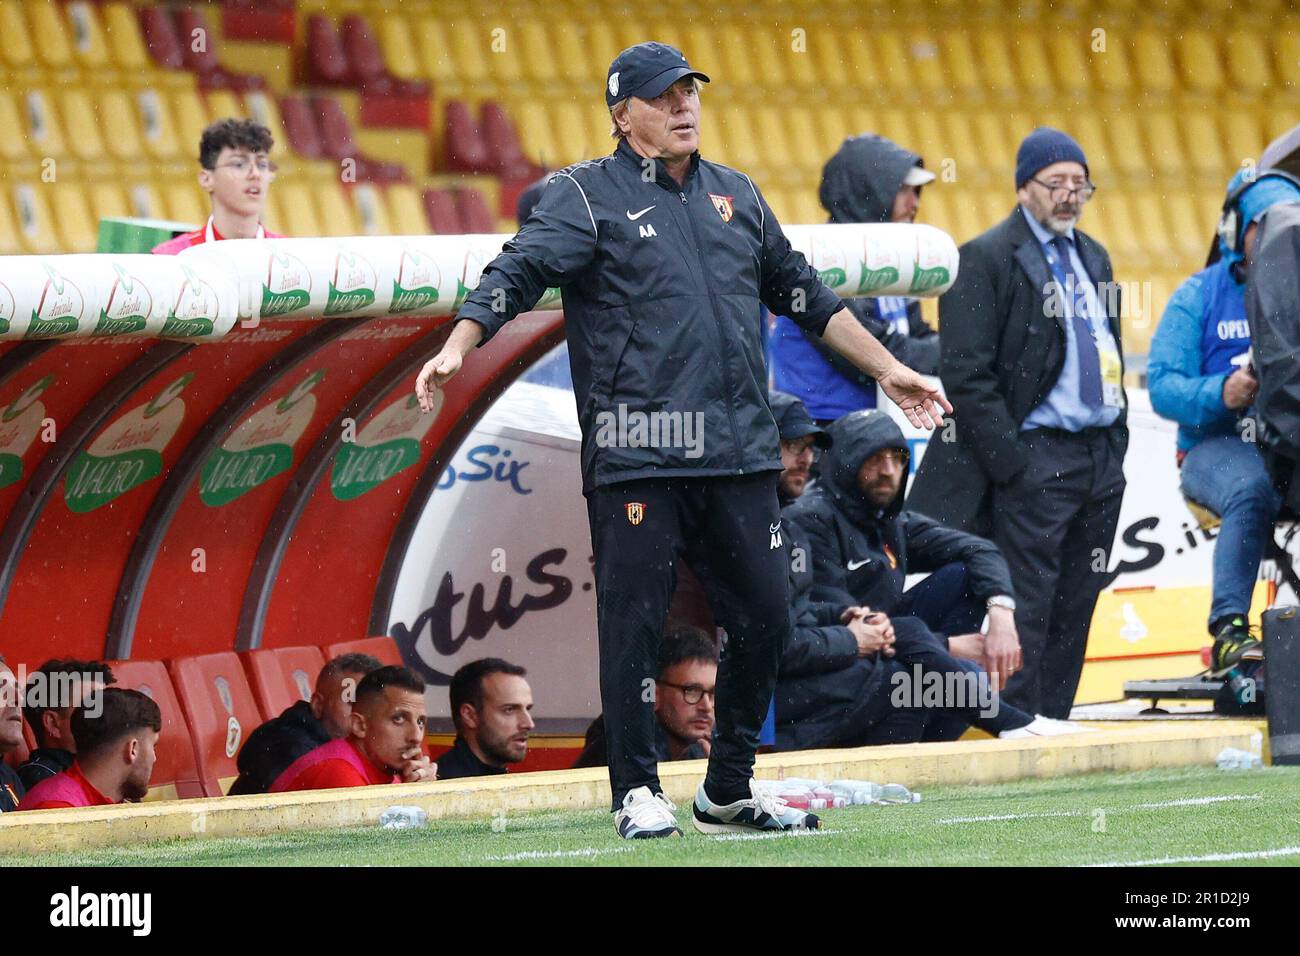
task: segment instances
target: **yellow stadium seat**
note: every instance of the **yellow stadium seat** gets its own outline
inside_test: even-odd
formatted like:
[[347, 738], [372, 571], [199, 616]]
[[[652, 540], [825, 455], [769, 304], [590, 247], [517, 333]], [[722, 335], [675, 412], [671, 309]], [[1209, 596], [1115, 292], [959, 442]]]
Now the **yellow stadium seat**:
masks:
[[1144, 131], [1148, 148], [1147, 153], [1152, 171], [1159, 176], [1178, 184], [1187, 173], [1188, 165], [1184, 158], [1180, 135], [1173, 114], [1168, 111], [1162, 110], [1144, 113]]
[[764, 188], [759, 186], [762, 195], [778, 221], [784, 225], [794, 223], [794, 202], [790, 194], [785, 190], [778, 187]]
[[191, 229], [196, 228], [206, 222], [210, 214], [210, 202], [194, 180], [185, 180], [169, 183], [163, 189], [167, 219], [189, 225]]
[[60, 239], [60, 250], [69, 253], [83, 253], [95, 251], [97, 239], [97, 224], [93, 221], [82, 187], [76, 184], [57, 184], [50, 189], [52, 207], [56, 226]]
[[371, 184], [356, 184], [351, 191], [351, 195], [359, 235], [390, 235], [394, 234], [384, 197], [379, 188]]
[[[390, 14], [384, 21], [384, 35], [395, 34], [401, 37], [385, 41], [385, 57], [396, 56], [415, 55], [421, 65], [422, 75], [434, 82], [436, 88], [450, 87], [458, 89], [463, 80], [460, 73], [448, 39], [452, 27], [444, 21], [432, 15], [421, 15], [410, 21], [413, 25], [411, 35], [407, 34], [406, 21]], [[408, 53], [403, 47], [412, 43], [412, 36], [416, 52]]]
[[415, 43], [413, 39], [416, 24], [399, 13], [385, 13], [375, 20], [375, 32], [387, 70], [396, 77], [407, 80], [432, 78], [431, 65], [426, 59], [417, 56]]
[[1217, 48], [1212, 35], [1205, 30], [1189, 30], [1178, 37], [1179, 62], [1183, 84], [1187, 89], [1204, 94], [1213, 94], [1221, 91], [1225, 84], [1223, 72]]
[[598, 83], [603, 81], [606, 67], [624, 47], [609, 21], [604, 18], [593, 18], [587, 22], [587, 33], [584, 49], [583, 59], [589, 63], [592, 75], [598, 76]]
[[302, 183], [283, 183], [278, 189], [278, 199], [284, 219], [283, 226], [289, 235], [304, 237], [325, 235], [321, 221], [317, 214], [316, 204], [313, 200], [313, 189]]
[[187, 144], [184, 152], [178, 139], [170, 103], [154, 89], [144, 89], [134, 94], [134, 105], [142, 132], [140, 143], [146, 153], [156, 161], [171, 162], [189, 158], [192, 152], [197, 153], [197, 143]]
[[949, 75], [949, 67], [941, 47], [934, 34], [928, 31], [916, 31], [905, 36], [904, 41], [910, 69], [915, 85], [913, 93], [919, 92], [927, 103], [940, 102], [950, 100], [954, 92], [954, 84]]
[[929, 224], [953, 236], [954, 232], [953, 216], [950, 207], [950, 196], [951, 190], [943, 185], [934, 185], [924, 189], [917, 214], [917, 222]]
[[1258, 118], [1254, 113], [1242, 110], [1227, 110], [1220, 114], [1221, 126], [1223, 130], [1224, 164], [1218, 175], [1225, 184], [1244, 158], [1256, 158], [1260, 155], [1267, 143]]
[[1088, 158], [1090, 177], [1094, 183], [1111, 185], [1113, 177], [1116, 173], [1111, 164], [1111, 150], [1106, 133], [1106, 127], [1097, 113], [1089, 110], [1080, 110], [1071, 117], [1070, 132], [1080, 144]]
[[812, 111], [807, 109], [777, 111], [784, 134], [783, 141], [789, 145], [794, 165], [819, 175], [823, 164], [833, 151], [822, 148], [813, 119]]
[[842, 82], [838, 84], [838, 88], [846, 88], [852, 94], [860, 95], [865, 92], [879, 90], [884, 84], [883, 72], [886, 66], [878, 61], [867, 32], [859, 29], [840, 34], [836, 39], [841, 43], [845, 58], [837, 62], [844, 63]]
[[891, 108], [877, 111], [874, 115], [875, 129], [862, 129], [863, 132], [874, 132], [905, 148], [915, 150], [916, 135], [913, 130], [912, 117], [918, 115], [899, 108]]
[[1085, 43], [1094, 83], [1104, 93], [1116, 95], [1129, 95], [1134, 86], [1122, 32], [1116, 29], [1100, 34], [1090, 40], [1081, 35], [1080, 40]]
[[104, 157], [105, 148], [100, 126], [89, 92], [78, 88], [64, 88], [59, 98], [62, 115], [65, 125], [69, 152], [76, 158], [89, 162], [99, 161]]
[[24, 251], [30, 254], [43, 254], [63, 252], [55, 229], [48, 202], [49, 184], [24, 182], [14, 185], [11, 191], [15, 216], [18, 227], [17, 233], [21, 241]]
[[1231, 83], [1240, 90], [1254, 94], [1260, 94], [1268, 92], [1273, 83], [1269, 62], [1267, 46], [1261, 33], [1255, 30], [1235, 29], [1227, 34], [1225, 42], [1227, 73]]
[[765, 162], [771, 168], [787, 170], [798, 165], [800, 153], [807, 149], [810, 144], [802, 143], [788, 135], [786, 120], [793, 112], [770, 106], [759, 106], [754, 111], [755, 127]]
[[[824, 55], [826, 32], [824, 28], [810, 30], [801, 27], [804, 31], [800, 37], [792, 36], [792, 30], [782, 30], [777, 32], [777, 44], [784, 54], [789, 84], [804, 93], [816, 89], [819, 85], [817, 57]], [[795, 47], [796, 39], [802, 45], [798, 48]]]
[[1178, 84], [1178, 78], [1169, 47], [1169, 35], [1167, 31], [1150, 28], [1139, 30], [1133, 38], [1133, 61], [1138, 87], [1144, 93], [1164, 96], [1174, 93]]
[[246, 118], [246, 112], [238, 94], [230, 90], [217, 89], [208, 91], [205, 98], [206, 102], [206, 112], [210, 122], [228, 118]]
[[713, 161], [728, 165], [735, 165], [728, 148], [726, 131], [720, 121], [721, 110], [705, 108], [701, 113], [699, 134], [701, 152]]
[[961, 30], [951, 30], [941, 34], [940, 43], [947, 84], [952, 92], [969, 99], [982, 99], [985, 90], [983, 71], [979, 65], [969, 34]]
[[978, 177], [993, 174], [994, 170], [986, 165], [986, 158], [978, 147], [970, 116], [965, 110], [949, 110], [935, 115], [940, 127], [938, 149], [921, 153], [929, 169], [941, 178], [944, 174], [945, 162], [950, 159], [957, 164], [953, 170], [959, 179], [966, 176]]
[[281, 212], [276, 190], [272, 189], [266, 195], [262, 211], [261, 221], [265, 229], [269, 231], [288, 235], [284, 225], [284, 218]]
[[1108, 118], [1107, 129], [1110, 146], [1110, 160], [1121, 174], [1134, 179], [1142, 179], [1149, 178], [1150, 161], [1142, 141], [1136, 115], [1129, 112], [1116, 112]]
[[879, 72], [881, 83], [896, 95], [906, 95], [914, 93], [916, 86], [914, 75], [901, 32], [890, 29], [884, 29], [874, 34], [873, 38], [876, 55], [879, 59], [880, 68]]
[[106, 3], [101, 7], [105, 30], [112, 59], [125, 76], [139, 76], [152, 72], [134, 6], [121, 2]]
[[178, 89], [171, 92], [170, 97], [175, 126], [182, 153], [197, 157], [203, 130], [208, 125], [207, 112], [202, 99], [195, 89]]
[[0, 89], [0, 130], [14, 131], [0, 137], [0, 162], [16, 163], [29, 160], [27, 138], [20, 133], [25, 127], [18, 103], [8, 89]]
[[[337, 182], [329, 182], [313, 187], [321, 234], [332, 236], [352, 236], [360, 233], [350, 196], [346, 195], [343, 185]], [[310, 233], [294, 233], [301, 235], [310, 235]]]
[[951, 155], [950, 146], [945, 140], [940, 114], [932, 110], [916, 111], [911, 117], [912, 137], [898, 144], [922, 156], [939, 157]]
[[[273, 159], [283, 172], [293, 168], [293, 157], [275, 97], [262, 91], [249, 91], [244, 98], [246, 115], [258, 123], [265, 126], [270, 130], [274, 144], [272, 150]], [[185, 156], [197, 155], [198, 140], [192, 142], [181, 142], [182, 152]]]
[[[648, 29], [645, 23], [633, 15], [614, 17], [614, 25], [618, 38], [618, 49], [615, 54], [629, 47], [655, 38], [656, 32]], [[711, 54], [711, 44], [708, 48], [698, 47], [694, 44], [694, 35], [688, 32], [682, 38], [685, 43], [677, 45], [692, 64], [707, 74], [717, 69], [717, 60]]]
[[88, 75], [103, 77], [103, 71], [112, 66], [107, 39], [96, 5], [83, 0], [75, 0], [65, 7], [73, 57]]
[[0, 255], [19, 255], [26, 251], [20, 239], [18, 224], [11, 205], [9, 189], [0, 194]]
[[387, 201], [393, 230], [395, 235], [423, 235], [429, 233], [429, 227], [423, 210], [421, 198], [415, 187], [403, 184], [387, 186]]
[[1300, 85], [1300, 19], [1287, 19], [1273, 32], [1274, 50], [1274, 64], [1279, 86], [1294, 95]]
[[1067, 97], [1079, 100], [1089, 93], [1089, 77], [1088, 62], [1090, 46], [1088, 36], [1080, 31], [1059, 30], [1048, 34], [1046, 38], [1049, 52], [1049, 61], [1052, 66], [1057, 89]]
[[1023, 94], [1030, 94], [1039, 98], [1046, 98], [1053, 95], [1053, 78], [1048, 56], [1044, 44], [1042, 35], [1036, 29], [1020, 29], [1014, 34], [1012, 48], [1020, 88]]
[[814, 113], [815, 122], [818, 132], [816, 140], [822, 153], [827, 156], [833, 154], [847, 137], [855, 135], [864, 131], [853, 128], [850, 124], [850, 118], [843, 108], [833, 103], [816, 107]]
[[1146, 252], [1157, 262], [1168, 262], [1177, 261], [1177, 250], [1172, 238], [1166, 219], [1162, 197], [1149, 190], [1141, 189], [1130, 195], [1131, 208], [1142, 237]]
[[1128, 197], [1120, 192], [1108, 193], [1102, 201], [1090, 205], [1081, 224], [1086, 232], [1089, 220], [1100, 216], [1108, 220], [1107, 233], [1112, 238], [1113, 248], [1109, 249], [1113, 261], [1125, 263], [1131, 268], [1143, 268], [1151, 257], [1150, 248], [1147, 242], [1145, 225], [1135, 221], [1128, 203]]
[[[481, 47], [488, 72], [495, 81], [501, 84], [536, 83], [546, 81], [550, 77], [535, 74], [539, 52], [534, 46], [537, 39], [529, 34], [539, 25], [531, 20], [526, 26], [508, 22], [488, 25], [480, 23], [477, 27], [484, 39]], [[540, 54], [546, 55], [544, 46]]]
[[1184, 192], [1172, 192], [1165, 197], [1166, 214], [1170, 227], [1170, 236], [1176, 253], [1182, 262], [1192, 263], [1205, 253], [1207, 246], [1207, 237], [1213, 230], [1214, 222], [1201, 222], [1191, 196]]
[[790, 53], [789, 38], [771, 25], [750, 23], [742, 30], [737, 30], [734, 41], [745, 54], [744, 59], [749, 72], [753, 76], [753, 64], [758, 64], [760, 68], [754, 81], [773, 92], [780, 91], [789, 85], [787, 58]]
[[978, 191], [964, 188], [955, 189], [946, 194], [950, 212], [951, 234], [959, 244], [969, 240], [980, 234], [987, 228], [986, 219], [981, 204]]
[[1006, 127], [1003, 116], [996, 111], [982, 110], [972, 116], [973, 131], [983, 166], [996, 176], [1000, 172], [1004, 173], [1013, 169], [1015, 151], [1017, 144], [1013, 143]]
[[128, 188], [129, 215], [140, 218], [155, 219], [165, 219], [167, 214], [161, 195], [156, 185], [152, 182], [137, 182]]
[[[482, 23], [466, 18], [447, 21], [443, 37], [452, 52], [456, 74], [463, 83], [471, 86], [485, 81], [489, 75], [487, 58], [493, 55], [490, 50], [493, 39], [490, 28]], [[422, 53], [427, 55], [430, 51], [422, 48]], [[507, 38], [507, 50], [511, 46]], [[498, 54], [503, 56], [515, 54]]]
[[599, 152], [603, 152], [603, 143], [598, 147], [596, 143], [589, 142], [589, 129], [584, 113], [576, 103], [571, 100], [566, 100], [556, 104], [549, 109], [553, 132], [553, 143], [558, 152], [554, 162], [561, 166], [566, 166], [572, 163], [591, 158]]
[[606, 66], [612, 58], [601, 61], [592, 58], [589, 49], [584, 48], [584, 25], [576, 21], [551, 23], [551, 34], [556, 70], [559, 78], [573, 85], [588, 85], [593, 91], [600, 88]]
[[802, 225], [809, 225], [827, 222], [827, 213], [821, 205], [815, 190], [805, 189], [791, 191], [789, 198], [791, 208], [790, 215], [794, 218], [789, 224]]
[[117, 183], [97, 183], [88, 187], [88, 197], [92, 220], [96, 223], [103, 219], [128, 217], [134, 214], [130, 201], [124, 188]]
[[975, 47], [981, 73], [988, 91], [1002, 98], [1011, 99], [1017, 98], [1020, 93], [1019, 85], [1013, 71], [1007, 47], [1005, 33], [1000, 29], [985, 28], [980, 30], [976, 36]]
[[104, 138], [108, 155], [122, 163], [137, 163], [141, 160], [143, 141], [135, 107], [127, 93], [119, 89], [99, 93], [98, 99], [98, 117], [106, 134]]
[[1224, 175], [1229, 167], [1229, 163], [1223, 151], [1223, 144], [1212, 113], [1198, 109], [1183, 112], [1181, 118], [1188, 159], [1195, 175], [1217, 179]]
[[72, 49], [60, 9], [52, 0], [26, 0], [25, 7], [28, 15], [32, 36], [41, 38], [35, 49], [37, 60], [48, 70], [69, 70], [74, 64]]
[[22, 14], [22, 5], [15, 0], [0, 0], [0, 58], [10, 70], [34, 66], [34, 45], [26, 22]]
[[539, 101], [517, 100], [512, 104], [511, 115], [515, 122], [522, 151], [527, 158], [541, 165], [555, 168], [559, 151], [554, 144], [551, 126], [543, 102]]
[[727, 164], [746, 172], [752, 172], [753, 168], [763, 163], [763, 155], [753, 125], [749, 110], [743, 106], [731, 105], [719, 119], [719, 124], [723, 129], [727, 148]]

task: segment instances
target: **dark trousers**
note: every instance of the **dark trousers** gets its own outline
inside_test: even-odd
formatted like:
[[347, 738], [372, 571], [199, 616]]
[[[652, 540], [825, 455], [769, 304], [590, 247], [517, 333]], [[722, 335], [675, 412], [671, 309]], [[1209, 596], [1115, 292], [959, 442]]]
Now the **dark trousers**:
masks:
[[751, 476], [636, 480], [597, 488], [587, 496], [595, 565], [602, 704], [607, 736], [610, 777], [614, 809], [620, 808], [627, 791], [644, 786], [659, 793], [655, 747], [654, 693], [661, 636], [676, 580], [675, 563], [683, 557], [703, 585], [716, 619], [726, 632], [716, 687], [716, 732], [704, 785], [712, 801], [727, 803], [747, 796], [760, 729], [774, 691], [780, 652], [790, 627], [787, 558], [781, 533], [776, 471]]
[[1020, 435], [1029, 452], [1029, 465], [1006, 485], [995, 487], [993, 503], [993, 539], [1009, 565], [1016, 592], [1016, 621], [1023, 652], [1024, 668], [1011, 678], [1003, 697], [1022, 709], [1055, 718], [1068, 718], [1082, 670], [1091, 618], [1108, 569], [1125, 485], [1121, 459], [1114, 451], [1107, 430], [1099, 429], [1073, 434], [1050, 429], [1035, 429]]

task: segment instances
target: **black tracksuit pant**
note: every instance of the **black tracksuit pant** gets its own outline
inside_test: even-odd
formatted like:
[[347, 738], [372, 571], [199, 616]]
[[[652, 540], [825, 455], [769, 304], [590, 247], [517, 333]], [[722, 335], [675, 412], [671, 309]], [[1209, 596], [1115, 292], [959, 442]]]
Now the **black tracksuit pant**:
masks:
[[614, 809], [620, 808], [626, 792], [644, 786], [658, 793], [654, 703], [658, 650], [676, 579], [675, 562], [683, 557], [704, 586], [715, 617], [726, 633], [716, 688], [716, 732], [704, 785], [711, 800], [723, 804], [747, 797], [760, 731], [775, 685], [779, 658], [790, 624], [787, 559], [780, 527], [781, 515], [776, 493], [777, 471], [746, 476], [641, 479], [598, 487], [588, 495], [596, 580], [602, 706], [607, 731], [610, 778]]

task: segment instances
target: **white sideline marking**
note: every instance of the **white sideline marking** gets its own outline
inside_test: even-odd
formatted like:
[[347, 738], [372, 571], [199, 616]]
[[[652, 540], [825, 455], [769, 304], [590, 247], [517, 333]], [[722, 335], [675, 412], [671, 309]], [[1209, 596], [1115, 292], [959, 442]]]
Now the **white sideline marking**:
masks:
[[[1157, 809], [1183, 806], [1204, 805], [1225, 802], [1262, 799], [1261, 795], [1248, 795], [1236, 794], [1193, 798], [1138, 804], [1128, 807], [1120, 807], [1107, 810], [1113, 813], [1136, 809]], [[972, 817], [946, 818], [935, 821], [939, 824], [954, 824], [1042, 818], [1091, 816], [1093, 810], [1084, 811], [1061, 811], [1034, 813], [992, 815]]]
[[712, 842], [731, 841], [746, 841], [793, 837], [829, 836], [838, 834], [843, 831], [818, 829], [816, 830], [798, 830], [787, 832], [732, 833], [714, 836], [706, 835]]
[[579, 857], [592, 857], [604, 854], [613, 854], [630, 852], [632, 848], [628, 847], [602, 848], [587, 847], [579, 849], [559, 851], [527, 851], [504, 855], [490, 855], [483, 859], [494, 862], [508, 862], [538, 859], [549, 859]]
[[1300, 855], [1300, 845], [1275, 849], [1177, 857], [1132, 861], [1121, 861], [1081, 864], [1085, 867], [1119, 867], [1160, 866], [1180, 863], [1221, 862], [1250, 859], [1260, 859]]

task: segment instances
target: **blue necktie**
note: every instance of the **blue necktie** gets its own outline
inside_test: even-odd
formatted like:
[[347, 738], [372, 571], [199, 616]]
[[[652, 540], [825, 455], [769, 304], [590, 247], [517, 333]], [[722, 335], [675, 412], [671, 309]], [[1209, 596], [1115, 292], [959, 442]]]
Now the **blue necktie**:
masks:
[[1055, 254], [1050, 264], [1065, 297], [1069, 302], [1069, 314], [1074, 328], [1080, 376], [1080, 399], [1088, 408], [1097, 409], [1103, 406], [1102, 388], [1099, 353], [1088, 316], [1087, 300], [1082, 283], [1073, 267], [1070, 254], [1070, 240], [1061, 235], [1049, 240]]

